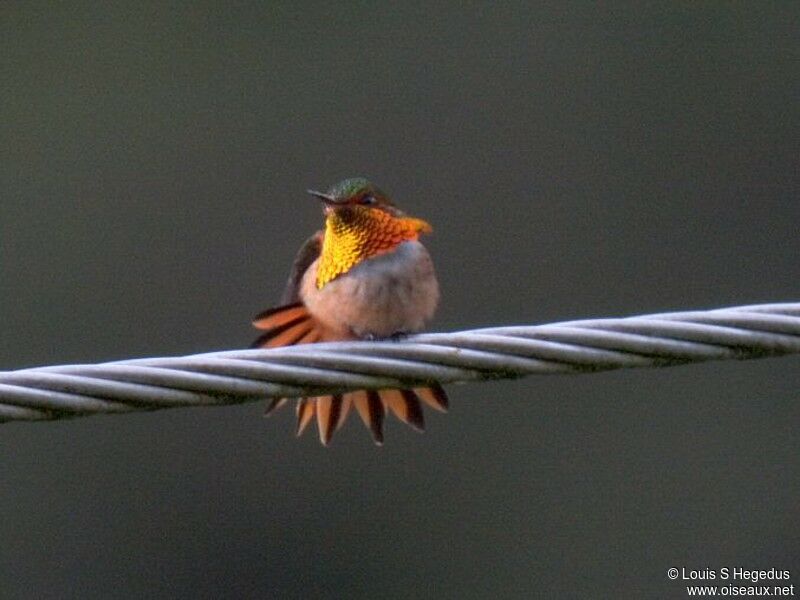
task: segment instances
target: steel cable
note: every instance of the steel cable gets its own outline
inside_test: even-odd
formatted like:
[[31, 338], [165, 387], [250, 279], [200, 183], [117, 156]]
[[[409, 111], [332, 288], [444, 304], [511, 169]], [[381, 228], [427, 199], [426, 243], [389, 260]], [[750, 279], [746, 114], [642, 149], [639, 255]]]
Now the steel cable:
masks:
[[232, 404], [270, 397], [295, 397], [350, 390], [411, 386], [435, 381], [443, 384], [487, 379], [512, 378], [534, 374], [583, 373], [623, 368], [666, 366], [711, 360], [746, 359], [800, 353], [800, 302], [733, 307], [721, 309], [563, 322], [543, 325], [496, 327], [450, 333], [421, 333], [396, 341], [368, 341], [313, 344], [272, 349], [236, 350], [177, 357], [148, 358], [95, 364], [50, 366], [0, 372], [0, 421], [49, 420], [100, 413], [116, 413], [177, 407]]

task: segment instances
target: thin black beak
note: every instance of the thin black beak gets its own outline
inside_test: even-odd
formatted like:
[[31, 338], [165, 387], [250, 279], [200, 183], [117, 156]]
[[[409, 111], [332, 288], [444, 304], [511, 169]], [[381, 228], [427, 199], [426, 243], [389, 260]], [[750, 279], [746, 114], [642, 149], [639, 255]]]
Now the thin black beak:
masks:
[[335, 198], [331, 195], [327, 194], [317, 191], [308, 189], [306, 192], [320, 200], [326, 204], [330, 205], [331, 204], [335, 204], [336, 202]]

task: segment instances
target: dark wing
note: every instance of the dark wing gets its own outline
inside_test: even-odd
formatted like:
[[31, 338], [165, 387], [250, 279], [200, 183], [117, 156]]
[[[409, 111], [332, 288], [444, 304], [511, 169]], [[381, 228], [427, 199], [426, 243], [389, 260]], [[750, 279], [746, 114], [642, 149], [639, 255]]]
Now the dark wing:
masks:
[[300, 299], [300, 289], [303, 276], [309, 267], [320, 254], [323, 231], [319, 231], [308, 239], [301, 247], [296, 256], [279, 306], [268, 309], [256, 315], [253, 324], [256, 328], [265, 331], [253, 342], [252, 347], [276, 347], [301, 343], [311, 343], [321, 341], [323, 332], [314, 318], [310, 315]]
[[299, 250], [294, 260], [284, 293], [281, 299], [281, 304], [284, 305], [296, 303], [300, 301], [299, 295], [302, 278], [304, 274], [309, 267], [319, 256], [321, 252], [323, 232], [319, 231], [306, 240]]

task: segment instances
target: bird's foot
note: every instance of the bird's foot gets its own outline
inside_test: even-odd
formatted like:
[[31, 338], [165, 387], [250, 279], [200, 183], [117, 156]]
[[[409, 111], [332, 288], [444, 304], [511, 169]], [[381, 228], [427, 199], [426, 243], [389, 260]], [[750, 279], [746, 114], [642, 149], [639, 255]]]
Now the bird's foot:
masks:
[[393, 333], [388, 336], [379, 336], [372, 333], [367, 333], [361, 338], [366, 341], [400, 341], [406, 338], [409, 334], [403, 331], [399, 331]]

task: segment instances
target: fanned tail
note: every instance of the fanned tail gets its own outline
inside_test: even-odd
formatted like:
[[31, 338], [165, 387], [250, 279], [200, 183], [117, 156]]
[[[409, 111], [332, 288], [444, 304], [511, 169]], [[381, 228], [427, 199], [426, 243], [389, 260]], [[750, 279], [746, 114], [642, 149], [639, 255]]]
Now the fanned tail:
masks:
[[[404, 390], [391, 389], [377, 390], [362, 390], [346, 393], [298, 399], [296, 408], [297, 422], [296, 432], [299, 437], [315, 417], [322, 445], [328, 445], [334, 433], [345, 422], [351, 407], [355, 408], [365, 425], [371, 432], [375, 444], [383, 445], [383, 425], [386, 413], [391, 412], [400, 420], [421, 433], [424, 429], [423, 403], [440, 412], [446, 412], [449, 404], [445, 391], [437, 382], [423, 387]], [[333, 340], [326, 337], [324, 329], [307, 310], [301, 301], [267, 310], [257, 315], [253, 322], [254, 327], [265, 331], [253, 343], [252, 347], [268, 348]], [[267, 406], [264, 416], [268, 416], [288, 403], [289, 398], [274, 398]]]
[[[387, 389], [383, 390], [362, 390], [340, 394], [299, 399], [296, 407], [297, 421], [296, 435], [301, 435], [316, 416], [320, 441], [327, 446], [336, 430], [341, 427], [349, 413], [350, 409], [354, 407], [371, 434], [376, 445], [383, 445], [383, 425], [387, 412], [391, 412], [400, 420], [419, 432], [424, 431], [424, 420], [421, 402], [440, 412], [446, 412], [448, 404], [446, 393], [437, 383], [429, 387], [406, 390]], [[281, 399], [280, 407], [288, 399]]]

